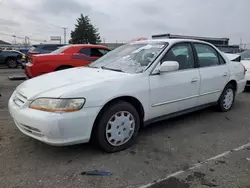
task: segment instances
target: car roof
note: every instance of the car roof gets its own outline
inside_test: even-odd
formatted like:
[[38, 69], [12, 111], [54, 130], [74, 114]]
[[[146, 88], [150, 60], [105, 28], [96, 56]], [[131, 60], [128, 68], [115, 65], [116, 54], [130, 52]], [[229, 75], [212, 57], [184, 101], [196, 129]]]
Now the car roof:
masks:
[[67, 44], [35, 44], [31, 46], [38, 46], [36, 47], [41, 46], [65, 46]]
[[106, 46], [101, 45], [87, 44], [70, 44], [67, 46], [76, 47], [96, 47], [105, 48], [109, 48]]
[[200, 43], [209, 44], [211, 45], [212, 44], [204, 41], [191, 39], [172, 39], [166, 38], [168, 39], [157, 39], [145, 40], [135, 41], [130, 43], [143, 43], [158, 42], [166, 42], [170, 44], [174, 44], [180, 42], [196, 42]]

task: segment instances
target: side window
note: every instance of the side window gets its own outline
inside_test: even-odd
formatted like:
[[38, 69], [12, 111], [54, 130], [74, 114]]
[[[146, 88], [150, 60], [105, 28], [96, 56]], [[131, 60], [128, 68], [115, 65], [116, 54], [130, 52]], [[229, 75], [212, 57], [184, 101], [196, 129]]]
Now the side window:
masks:
[[161, 61], [161, 62], [166, 61], [177, 61], [179, 64], [179, 70], [194, 68], [194, 58], [192, 49], [191, 44], [187, 43], [181, 43], [173, 46], [167, 53]]
[[90, 56], [90, 50], [91, 52], [90, 48], [84, 48], [82, 49], [77, 53], [82, 54], [89, 56]]
[[104, 54], [104, 53], [99, 50], [103, 50], [104, 49], [92, 48], [91, 49], [91, 57], [101, 57], [106, 54]]
[[220, 60], [217, 53], [215, 49], [214, 49], [210, 46], [205, 44], [201, 44], [195, 43], [194, 45], [197, 53], [198, 59], [198, 60], [200, 67], [204, 67], [215, 66], [220, 64]]
[[103, 55], [107, 54], [110, 50], [106, 49], [99, 49], [99, 50]]

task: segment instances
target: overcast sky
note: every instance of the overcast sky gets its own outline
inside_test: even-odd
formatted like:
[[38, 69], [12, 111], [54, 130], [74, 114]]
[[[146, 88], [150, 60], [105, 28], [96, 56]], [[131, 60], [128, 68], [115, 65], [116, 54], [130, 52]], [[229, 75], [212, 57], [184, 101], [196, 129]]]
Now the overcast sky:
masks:
[[49, 40], [50, 36], [63, 36], [63, 31], [60, 27], [69, 27], [67, 39], [70, 37], [69, 32], [73, 29], [76, 22], [76, 18], [80, 16], [80, 12], [84, 15], [89, 15], [94, 25], [99, 28], [102, 40], [104, 38], [106, 42], [124, 42], [139, 37], [150, 37], [154, 34], [168, 33], [177, 34], [205, 36], [218, 37], [229, 37], [232, 43], [239, 44], [242, 37], [244, 43], [250, 43], [250, 0], [155, 0], [61, 0], [0, 0], [0, 40], [13, 41], [12, 37], [5, 36], [1, 34], [13, 34], [21, 37], [28, 36], [32, 39]]

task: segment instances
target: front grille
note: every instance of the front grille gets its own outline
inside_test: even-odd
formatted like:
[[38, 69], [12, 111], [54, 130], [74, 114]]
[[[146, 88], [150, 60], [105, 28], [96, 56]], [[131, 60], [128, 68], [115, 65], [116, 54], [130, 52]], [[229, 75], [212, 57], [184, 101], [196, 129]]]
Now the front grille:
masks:
[[26, 97], [18, 92], [16, 92], [14, 98], [13, 96], [13, 101], [18, 107], [22, 107], [27, 101], [27, 97]]

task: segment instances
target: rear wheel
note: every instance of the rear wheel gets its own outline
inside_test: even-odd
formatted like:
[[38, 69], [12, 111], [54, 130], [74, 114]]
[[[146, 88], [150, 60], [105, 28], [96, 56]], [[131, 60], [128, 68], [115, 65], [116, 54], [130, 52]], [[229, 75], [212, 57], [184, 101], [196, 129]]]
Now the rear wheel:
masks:
[[235, 97], [235, 89], [232, 84], [228, 84], [223, 91], [218, 102], [218, 109], [223, 112], [225, 112], [229, 111], [232, 107], [234, 103]]
[[123, 101], [119, 101], [111, 105], [105, 109], [102, 115], [98, 119], [95, 129], [95, 137], [94, 137], [101, 148], [108, 152], [112, 153], [113, 152], [117, 152], [128, 148], [135, 143], [136, 138], [139, 130], [140, 124], [140, 120], [139, 115], [136, 109], [129, 103]]
[[6, 63], [9, 68], [17, 68], [18, 66], [18, 64], [16, 60], [14, 59], [8, 59], [7, 58]]

